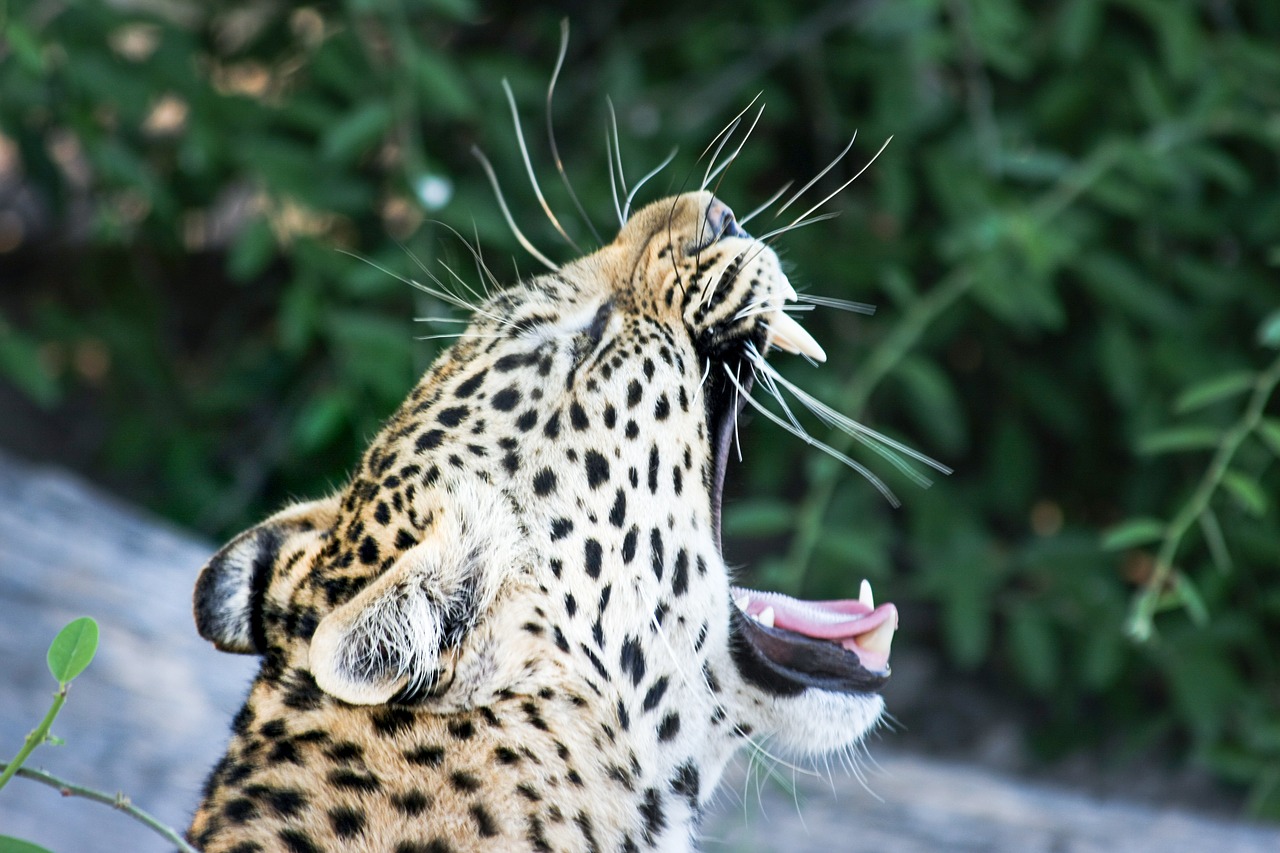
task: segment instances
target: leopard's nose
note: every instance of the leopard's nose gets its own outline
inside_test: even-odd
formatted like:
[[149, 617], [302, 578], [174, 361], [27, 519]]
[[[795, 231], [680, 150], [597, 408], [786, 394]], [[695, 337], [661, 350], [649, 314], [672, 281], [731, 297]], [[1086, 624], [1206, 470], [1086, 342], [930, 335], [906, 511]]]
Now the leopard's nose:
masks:
[[707, 211], [706, 216], [708, 227], [714, 241], [726, 236], [733, 237], [750, 238], [749, 234], [739, 227], [732, 211], [728, 206], [718, 199], [713, 200]]

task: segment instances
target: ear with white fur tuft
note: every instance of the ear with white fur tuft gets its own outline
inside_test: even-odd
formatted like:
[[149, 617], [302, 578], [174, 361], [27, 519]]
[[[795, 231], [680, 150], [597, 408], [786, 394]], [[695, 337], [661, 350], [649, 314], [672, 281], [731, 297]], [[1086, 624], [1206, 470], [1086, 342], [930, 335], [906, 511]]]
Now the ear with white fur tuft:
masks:
[[384, 573], [352, 599], [322, 618], [311, 640], [308, 666], [321, 689], [347, 703], [364, 705], [385, 703], [398, 695], [412, 694], [435, 685], [443, 645], [457, 641], [461, 632], [453, 616], [460, 615], [464, 624], [475, 620], [474, 601], [467, 601], [466, 586], [448, 582], [454, 578], [466, 578], [476, 567], [447, 564], [451, 554], [443, 553], [436, 536], [409, 549]]
[[459, 649], [490, 610], [501, 586], [523, 566], [518, 526], [502, 493], [476, 484], [452, 488], [445, 503], [434, 511], [435, 525], [422, 541], [400, 554], [394, 563], [360, 592], [322, 618], [310, 640], [309, 667], [322, 691], [351, 704], [381, 704], [440, 691], [442, 681], [451, 674], [449, 650]]
[[222, 651], [245, 654], [261, 654], [267, 649], [262, 623], [263, 602], [281, 553], [291, 553], [318, 541], [332, 525], [340, 505], [336, 495], [325, 499], [291, 506], [242, 533], [216, 553], [200, 573], [194, 593], [194, 614], [198, 632]]

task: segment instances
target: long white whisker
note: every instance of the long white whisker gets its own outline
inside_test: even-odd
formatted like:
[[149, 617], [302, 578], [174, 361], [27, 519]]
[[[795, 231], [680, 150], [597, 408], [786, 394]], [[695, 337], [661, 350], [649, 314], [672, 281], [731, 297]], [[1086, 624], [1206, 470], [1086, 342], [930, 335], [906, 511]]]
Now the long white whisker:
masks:
[[944, 475], [952, 472], [949, 467], [910, 447], [862, 424], [837, 411], [791, 383], [769, 364], [753, 345], [749, 345], [748, 350], [755, 367], [775, 380], [789, 391], [824, 423], [851, 435], [890, 461], [912, 479], [923, 486], [928, 486], [931, 481], [891, 451], [895, 451], [930, 467]]
[[483, 298], [472, 288], [470, 284], [463, 279], [442, 259], [436, 259], [440, 266], [447, 270], [468, 294], [476, 300], [476, 304], [483, 302]]
[[[482, 254], [478, 248], [479, 244], [478, 230], [474, 232], [475, 238], [473, 243], [466, 238], [455, 228], [447, 223], [440, 220], [430, 220], [435, 224], [442, 226], [456, 237], [474, 258], [477, 265], [477, 270], [480, 275], [480, 281], [484, 294], [483, 298], [490, 296], [486, 281], [491, 282], [494, 288], [501, 289], [501, 284], [484, 262]], [[419, 261], [418, 266], [427, 273], [426, 266]], [[474, 294], [474, 290], [468, 289]], [[475, 225], [473, 220], [473, 230]]]
[[[486, 310], [475, 304], [470, 310], [474, 313], [492, 320], [501, 326], [510, 327], [514, 325], [506, 318], [491, 311]], [[444, 260], [439, 260], [438, 263], [466, 288], [467, 284]], [[438, 278], [432, 275], [433, 279], [443, 285]]]
[[[629, 197], [623, 166], [620, 144], [620, 136], [615, 108], [610, 97], [606, 97], [606, 103], [610, 117], [613, 135], [613, 156], [615, 156], [619, 183], [624, 198]], [[625, 223], [625, 210], [621, 218]]]
[[553, 119], [553, 101], [555, 88], [567, 54], [569, 35], [569, 22], [567, 17], [561, 20], [561, 41], [558, 55], [553, 74], [548, 86], [546, 100], [546, 127], [551, 154], [558, 173], [578, 213], [598, 243], [603, 243], [603, 241], [572, 187], [562, 160], [559, 154], [555, 138]]
[[[743, 458], [740, 440], [739, 429], [740, 414], [741, 410], [738, 400], [739, 395], [745, 396], [749, 402], [750, 400], [749, 396], [735, 378], [734, 383], [736, 389], [734, 401], [734, 443], [737, 449], [738, 459], [740, 464]], [[728, 370], [728, 365], [726, 364], [726, 370]]]
[[830, 213], [819, 214], [806, 219], [799, 219], [787, 225], [775, 229], [755, 238], [758, 242], [764, 242], [780, 235], [791, 231], [800, 229], [819, 222], [835, 218], [839, 216], [839, 212], [828, 212]]
[[[731, 134], [741, 118], [749, 111], [756, 101], [762, 96], [763, 92], [758, 92], [748, 104], [716, 134], [700, 154], [698, 158], [699, 163], [724, 135]], [[714, 163], [715, 156], [711, 159]], [[719, 150], [717, 147], [717, 155]]]
[[445, 302], [468, 311], [476, 311], [477, 307], [448, 290], [438, 278], [428, 270], [423, 271], [436, 282], [439, 288], [432, 288], [420, 282], [394, 272], [370, 259], [344, 249], [336, 249], [340, 253], [361, 261], [391, 277]]
[[738, 220], [739, 225], [745, 227], [746, 224], [773, 204], [794, 184], [794, 181], [787, 181], [784, 185], [764, 202], [745, 216]]
[[734, 163], [757, 125], [763, 113], [765, 106], [763, 102], [756, 115], [741, 141], [730, 156], [720, 165], [715, 168], [715, 170], [709, 173], [703, 185], [704, 190], [708, 183], [723, 171]]
[[716, 168], [716, 162], [719, 158], [719, 154], [733, 137], [733, 133], [737, 133], [737, 126], [742, 123], [742, 118], [735, 118], [728, 128], [728, 133], [725, 134], [712, 153], [712, 157], [707, 164], [707, 173], [703, 174], [703, 182], [698, 190], [705, 190], [712, 176], [712, 169]]
[[823, 169], [787, 200], [775, 213], [775, 217], [780, 215], [833, 168], [843, 159], [852, 147], [857, 136], [856, 130], [844, 149]]
[[510, 109], [518, 144], [527, 173], [536, 196], [545, 214], [553, 226], [565, 241], [576, 251], [581, 252], [581, 248], [577, 244], [568, 234], [552, 211], [542, 192], [532, 165], [528, 148], [523, 135], [521, 123], [515, 99], [508, 80], [504, 78], [502, 84]]
[[473, 146], [471, 150], [474, 156], [479, 160], [490, 182], [502, 212], [507, 223], [517, 240], [527, 252], [551, 270], [558, 271], [558, 266], [534, 247], [515, 223], [502, 191], [495, 172], [489, 160], [477, 146]]
[[738, 320], [759, 314], [770, 313], [776, 310], [787, 312], [812, 312], [816, 306], [812, 305], [800, 305], [789, 303], [777, 304], [774, 298], [770, 296], [752, 302], [740, 309], [733, 319]]
[[463, 239], [463, 242], [472, 253], [476, 266], [482, 292], [487, 300], [491, 295], [489, 285], [490, 281], [495, 289], [501, 289], [501, 285], [486, 264], [478, 247], [479, 243], [478, 227], [473, 219], [472, 223], [475, 242], [474, 246]]
[[671, 151], [665, 159], [657, 166], [648, 173], [643, 176], [632, 188], [626, 199], [623, 210], [623, 214], [624, 220], [629, 217], [629, 212], [633, 201], [636, 195], [642, 186], [659, 173], [673, 161], [678, 151], [678, 147], [673, 147]]
[[728, 366], [723, 365], [731, 383], [744, 395], [745, 401], [767, 418], [808, 444], [822, 450], [860, 474], [870, 482], [895, 508], [900, 506], [900, 502], [886, 484], [865, 466], [852, 459], [834, 448], [814, 438], [802, 429], [797, 429], [758, 402], [744, 391]]
[[891, 141], [893, 137], [889, 136], [871, 159], [856, 173], [850, 178], [816, 204], [797, 217], [793, 224], [804, 220], [841, 192], [865, 172], [876, 160]]
[[506, 337], [505, 335], [497, 334], [477, 334], [466, 331], [456, 333], [425, 336], [418, 336], [413, 339], [420, 341], [426, 341], [457, 338], [470, 337], [476, 339], [496, 339]]
[[797, 300], [810, 305], [848, 311], [861, 314], [872, 315], [876, 312], [876, 306], [871, 304], [829, 297], [798, 294]]
[[797, 430], [804, 431], [802, 426], [786, 402], [781, 392], [770, 375], [757, 370], [757, 374], [766, 388], [777, 401], [791, 423]]
[[620, 226], [625, 223], [623, 216], [619, 195], [612, 152], [612, 147], [609, 127], [607, 125], [605, 131], [606, 155], [610, 186], [615, 212]]

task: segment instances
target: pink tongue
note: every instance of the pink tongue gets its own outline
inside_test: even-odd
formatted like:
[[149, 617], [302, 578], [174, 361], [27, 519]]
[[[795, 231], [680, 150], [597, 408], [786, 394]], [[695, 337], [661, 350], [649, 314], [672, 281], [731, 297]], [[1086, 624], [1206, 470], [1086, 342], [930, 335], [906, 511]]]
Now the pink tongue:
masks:
[[887, 672], [890, 644], [899, 618], [894, 604], [887, 603], [873, 609], [857, 600], [819, 601], [800, 600], [782, 594], [735, 587], [731, 590], [736, 602], [747, 596], [745, 611], [749, 616], [758, 616], [772, 608], [773, 627], [812, 638], [830, 641], [857, 655], [863, 667], [872, 672]]
[[749, 596], [745, 612], [755, 617], [768, 608], [774, 608], [774, 626], [813, 638], [837, 641], [854, 638], [872, 631], [888, 620], [896, 621], [896, 608], [891, 604], [883, 604], [873, 610], [857, 600], [815, 601], [800, 600], [779, 593], [757, 591], [744, 588], [733, 588], [734, 599]]

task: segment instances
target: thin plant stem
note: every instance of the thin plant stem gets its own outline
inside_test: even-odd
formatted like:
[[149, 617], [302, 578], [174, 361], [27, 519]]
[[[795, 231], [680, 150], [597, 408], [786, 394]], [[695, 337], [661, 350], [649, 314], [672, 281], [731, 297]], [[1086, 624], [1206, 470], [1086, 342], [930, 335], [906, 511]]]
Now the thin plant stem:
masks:
[[66, 700], [69, 684], [63, 683], [54, 695], [54, 701], [43, 719], [37, 727], [27, 735], [25, 741], [14, 759], [5, 766], [3, 771], [0, 775], [0, 789], [2, 789], [19, 770], [34, 749], [48, 740], [49, 729], [60, 711]]
[[1255, 380], [1249, 401], [1242, 416], [1222, 437], [1207, 468], [1195, 490], [1166, 526], [1158, 549], [1152, 574], [1134, 601], [1127, 629], [1130, 636], [1139, 641], [1149, 640], [1153, 630], [1153, 620], [1163, 591], [1171, 577], [1175, 577], [1174, 561], [1185, 534], [1209, 508], [1210, 502], [1220, 485], [1241, 445], [1259, 427], [1267, 404], [1280, 382], [1280, 355]]
[[108, 805], [124, 813], [143, 824], [179, 848], [182, 853], [200, 853], [197, 849], [188, 843], [178, 831], [168, 826], [146, 811], [135, 806], [124, 793], [111, 794], [71, 783], [44, 771], [27, 768], [17, 768], [15, 764], [5, 765], [5, 774], [10, 776], [10, 769], [16, 771], [16, 775], [55, 788], [63, 797], [72, 796], [79, 797]]

